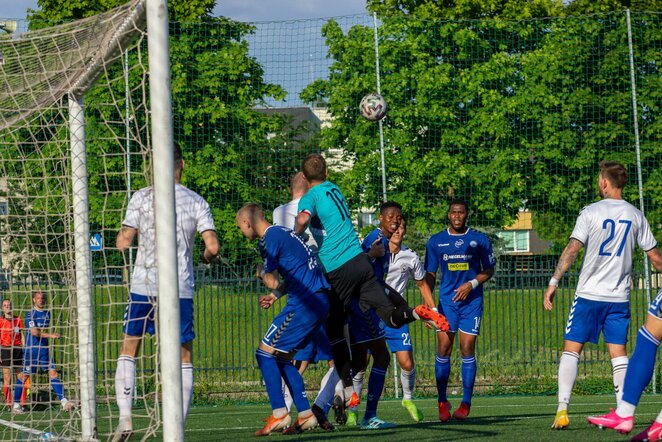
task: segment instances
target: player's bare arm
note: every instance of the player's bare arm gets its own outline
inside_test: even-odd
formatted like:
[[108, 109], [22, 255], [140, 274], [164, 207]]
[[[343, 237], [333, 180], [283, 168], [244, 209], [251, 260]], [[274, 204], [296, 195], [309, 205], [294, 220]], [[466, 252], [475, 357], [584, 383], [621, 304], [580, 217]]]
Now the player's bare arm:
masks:
[[656, 247], [646, 252], [647, 255], [650, 260], [652, 265], [660, 272], [662, 272], [662, 254], [659, 249]]
[[203, 252], [203, 261], [206, 263], [211, 263], [216, 261], [218, 257], [220, 251], [220, 247], [216, 232], [213, 230], [208, 230], [201, 233], [205, 245], [205, 249]]
[[310, 220], [310, 214], [309, 214], [305, 212], [301, 212], [297, 215], [296, 219], [295, 228], [295, 233], [299, 234], [303, 233], [306, 229]]
[[416, 284], [426, 305], [431, 308], [435, 308], [436, 306], [432, 292], [425, 279], [420, 280], [415, 280]]
[[116, 243], [116, 248], [120, 250], [125, 250], [131, 246], [133, 240], [137, 233], [137, 229], [127, 226], [123, 225], [120, 230], [117, 236]]
[[[475, 288], [474, 285], [471, 281], [467, 281], [455, 290], [455, 294], [452, 298], [453, 302], [460, 302], [466, 299], [472, 290]], [[485, 283], [488, 280], [494, 275], [495, 269], [493, 268], [489, 268], [483, 270], [477, 274], [475, 280], [477, 281], [477, 285]]]
[[45, 332], [41, 329], [36, 327], [31, 327], [30, 330], [31, 335], [37, 338], [43, 338], [56, 339], [60, 337], [60, 333], [49, 333]]
[[576, 259], [583, 245], [578, 239], [571, 238], [560, 257], [549, 285], [546, 289], [544, 295], [544, 308], [547, 310], [551, 310], [553, 306], [553, 300], [556, 294], [556, 290], [558, 285], [558, 282], [574, 262]]

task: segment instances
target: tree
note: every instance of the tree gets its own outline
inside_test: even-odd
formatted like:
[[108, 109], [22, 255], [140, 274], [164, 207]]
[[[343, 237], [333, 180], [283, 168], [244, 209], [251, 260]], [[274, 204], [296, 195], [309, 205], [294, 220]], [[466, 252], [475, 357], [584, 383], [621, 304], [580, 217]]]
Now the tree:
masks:
[[[621, 12], [598, 16], [517, 21], [513, 19], [582, 13], [581, 5], [546, 2], [440, 2], [368, 1], [368, 8], [380, 14], [379, 43], [382, 92], [391, 107], [384, 123], [388, 197], [403, 203], [419, 230], [433, 229], [429, 221], [443, 219], [449, 197], [467, 196], [475, 213], [471, 223], [498, 229], [511, 223], [521, 208], [533, 210], [535, 230], [558, 249], [564, 245], [580, 207], [596, 199], [595, 183], [598, 161], [612, 158], [626, 163], [634, 178], [635, 165], [625, 13]], [[340, 148], [354, 166], [336, 177], [354, 208], [379, 205], [381, 190], [377, 125], [359, 119], [356, 105], [363, 95], [375, 89], [374, 56], [370, 27], [354, 26], [346, 32], [332, 19], [322, 29], [333, 62], [327, 80], [318, 80], [307, 87], [301, 95], [306, 101], [326, 100], [335, 119], [331, 128], [321, 135], [325, 149]], [[660, 153], [658, 128], [659, 76], [660, 21], [656, 17], [633, 13], [634, 31], [643, 33], [635, 42], [638, 79], [641, 83], [640, 128], [646, 139], [642, 147], [645, 186], [653, 208], [660, 207], [659, 192], [650, 184], [658, 182]], [[621, 9], [620, 2], [590, 2], [601, 9]], [[629, 186], [627, 196], [633, 203], [635, 186]], [[650, 215], [654, 225], [660, 212]]]
[[[175, 138], [183, 145], [186, 165], [183, 181], [210, 201], [226, 258], [241, 262], [254, 259], [253, 251], [235, 227], [234, 213], [244, 202], [278, 194], [286, 199], [288, 178], [295, 171], [298, 164], [296, 153], [284, 157], [275, 148], [292, 134], [287, 133], [288, 122], [280, 116], [266, 116], [254, 109], [268, 99], [277, 100], [285, 98], [285, 91], [279, 86], [265, 82], [263, 68], [248, 52], [247, 36], [255, 30], [252, 26], [227, 19], [210, 17], [216, 0], [171, 0], [168, 4], [171, 23], [170, 34], [172, 90]], [[120, 62], [110, 67], [99, 82], [85, 97], [88, 140], [88, 166], [90, 181], [90, 219], [92, 231], [104, 231], [106, 245], [114, 244], [114, 235], [119, 229], [127, 199], [127, 162], [124, 141], [124, 125], [115, 123], [124, 121], [124, 65]], [[139, 86], [144, 81], [142, 67], [146, 65], [146, 43], [139, 43], [140, 51], [130, 51], [128, 58], [129, 89], [132, 121], [130, 127], [133, 148], [130, 159], [132, 191], [150, 183], [150, 157], [146, 143], [148, 126], [145, 119], [149, 108], [148, 94]], [[35, 28], [96, 15], [122, 4], [126, 0], [39, 0], [39, 10], [30, 12], [31, 27]], [[105, 265], [122, 262], [120, 255], [105, 254]], [[266, 174], [254, 165], [268, 160], [274, 165]], [[112, 96], [108, 89], [107, 84], [113, 84]]]

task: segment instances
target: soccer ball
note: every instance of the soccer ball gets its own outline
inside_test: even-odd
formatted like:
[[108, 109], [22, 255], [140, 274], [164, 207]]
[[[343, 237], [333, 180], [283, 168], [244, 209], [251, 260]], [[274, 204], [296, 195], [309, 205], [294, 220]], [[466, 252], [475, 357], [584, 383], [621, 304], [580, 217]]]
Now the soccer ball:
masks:
[[385, 116], [388, 109], [387, 103], [383, 97], [376, 93], [371, 93], [364, 96], [361, 101], [359, 106], [361, 115], [369, 121], [379, 121]]

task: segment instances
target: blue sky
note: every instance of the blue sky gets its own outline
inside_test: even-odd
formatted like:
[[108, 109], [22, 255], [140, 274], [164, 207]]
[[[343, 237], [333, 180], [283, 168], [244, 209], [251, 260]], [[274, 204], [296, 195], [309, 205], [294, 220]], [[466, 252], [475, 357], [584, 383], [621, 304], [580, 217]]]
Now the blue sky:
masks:
[[[356, 24], [371, 25], [371, 20], [365, 11], [366, 0], [218, 0], [214, 12], [214, 16], [225, 16], [238, 21], [258, 23], [255, 34], [248, 37], [250, 52], [264, 67], [266, 81], [283, 86], [289, 94], [284, 101], [276, 102], [269, 100], [268, 105], [277, 107], [306, 105], [299, 98], [299, 92], [314, 78], [326, 78], [331, 61], [327, 57], [327, 49], [319, 31], [326, 20], [311, 20], [309, 19], [348, 16], [356, 16], [338, 20], [345, 30]], [[0, 0], [0, 18], [24, 19], [28, 8], [37, 9], [37, 0]]]
[[[357, 14], [365, 11], [365, 0], [219, 0], [214, 11], [214, 15], [223, 15], [239, 21], [249, 21], [253, 22], [316, 18]], [[37, 0], [0, 0], [0, 18], [25, 18], [27, 8], [37, 8]]]

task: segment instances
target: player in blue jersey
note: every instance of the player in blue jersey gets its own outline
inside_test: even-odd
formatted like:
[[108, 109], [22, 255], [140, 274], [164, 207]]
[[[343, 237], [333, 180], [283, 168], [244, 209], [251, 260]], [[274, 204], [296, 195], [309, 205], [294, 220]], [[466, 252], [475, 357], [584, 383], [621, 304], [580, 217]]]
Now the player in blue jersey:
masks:
[[[426, 305], [435, 308], [434, 299], [430, 290], [425, 282], [425, 272], [418, 256], [401, 243], [406, 230], [406, 221], [399, 204], [390, 202], [382, 205], [380, 212], [380, 229], [383, 233], [378, 241], [371, 241], [371, 236], [374, 237], [374, 231], [363, 241], [363, 248], [368, 250], [368, 255], [372, 256], [380, 248], [388, 247], [388, 262], [386, 263], [377, 258], [373, 264], [382, 268], [387, 290], [391, 290], [404, 299], [407, 283], [411, 276], [415, 279]], [[412, 396], [416, 377], [411, 340], [408, 323], [399, 328], [385, 327], [384, 323], [380, 321], [388, 347], [396, 356], [397, 361], [401, 369], [401, 379], [403, 391], [403, 398], [402, 405], [416, 423], [424, 418], [421, 413], [412, 400]], [[365, 368], [353, 366], [353, 377], [356, 399], [353, 394], [351, 402], [357, 403], [362, 391]], [[351, 407], [348, 416], [348, 425], [357, 420], [357, 410]], [[374, 366], [380, 367], [377, 357], [371, 371], [368, 390], [370, 399], [370, 391], [374, 376]], [[371, 355], [378, 354], [370, 347]], [[389, 362], [388, 352], [383, 359]], [[388, 362], [383, 366], [385, 371]], [[382, 255], [378, 251], [375, 255]]]
[[446, 333], [438, 333], [438, 346], [435, 365], [435, 372], [437, 385], [439, 420], [443, 422], [450, 420], [450, 404], [447, 399], [447, 387], [450, 374], [450, 359], [456, 334], [460, 333], [460, 351], [462, 358], [462, 369], [463, 400], [452, 416], [458, 420], [464, 420], [469, 415], [476, 373], [475, 343], [479, 333], [483, 310], [483, 284], [494, 275], [496, 262], [490, 241], [486, 235], [467, 226], [468, 206], [463, 199], [455, 199], [450, 202], [448, 213], [449, 227], [431, 237], [427, 243], [425, 260], [426, 280], [431, 290], [434, 286], [437, 269], [440, 270], [439, 311], [446, 316], [450, 325], [450, 330]]
[[[323, 327], [304, 348], [298, 350], [294, 357], [293, 363], [302, 375], [306, 370], [309, 364], [321, 361], [327, 361], [329, 369], [322, 379], [318, 396], [311, 409], [315, 415], [321, 428], [330, 431], [334, 429], [333, 425], [327, 420], [325, 409], [328, 411], [326, 396], [330, 393], [332, 399], [336, 383], [338, 383], [338, 376], [333, 366], [333, 359], [329, 342], [325, 328]], [[293, 199], [285, 204], [278, 206], [273, 212], [272, 217], [274, 226], [284, 226], [293, 230], [295, 226], [299, 200], [309, 190], [309, 185], [302, 172], [298, 172], [290, 178], [290, 191]], [[302, 237], [313, 253], [317, 252], [317, 246], [312, 236], [307, 232]], [[293, 402], [292, 397], [283, 379], [283, 391], [287, 408], [291, 409]], [[327, 382], [333, 383], [327, 387]]]
[[[260, 238], [259, 247], [265, 265], [258, 270], [265, 285], [272, 291], [260, 299], [260, 306], [268, 308], [287, 291], [288, 296], [286, 305], [269, 326], [256, 352], [256, 359], [263, 376], [272, 409], [272, 415], [267, 419], [264, 427], [254, 434], [260, 436], [282, 429], [287, 434], [296, 434], [317, 425], [317, 421], [310, 407], [301, 375], [291, 361], [297, 350], [304, 347], [315, 336], [326, 319], [329, 311], [329, 286], [315, 256], [298, 235], [286, 227], [270, 225], [265, 219], [260, 207], [252, 203], [244, 206], [237, 212], [237, 224], [244, 235], [251, 240]], [[281, 376], [292, 393], [299, 416], [295, 424], [288, 428], [291, 419], [287, 410], [281, 386]], [[279, 282], [279, 274], [283, 281]]]
[[344, 309], [353, 299], [357, 300], [362, 311], [374, 309], [379, 317], [389, 326], [396, 328], [418, 319], [434, 322], [437, 328], [446, 329], [448, 324], [443, 316], [423, 304], [413, 309], [405, 304], [396, 305], [385, 295], [383, 287], [377, 282], [370, 260], [361, 248], [345, 198], [339, 188], [334, 184], [326, 180], [327, 174], [326, 162], [321, 154], [309, 154], [302, 162], [302, 171], [311, 186], [309, 191], [300, 199], [296, 224], [296, 232], [300, 234], [309, 226], [319, 248], [318, 255], [332, 289], [330, 312], [326, 327], [334, 358], [334, 362], [344, 386], [343, 397], [334, 397], [334, 408], [344, 414], [344, 407], [351, 397], [353, 390], [351, 375], [350, 356], [343, 332], [346, 320]]
[[47, 331], [50, 327], [51, 315], [46, 305], [48, 297], [42, 292], [37, 290], [32, 295], [33, 308], [26, 313], [25, 324], [28, 329], [24, 357], [24, 367], [22, 372], [18, 374], [14, 394], [12, 412], [17, 413], [23, 412], [20, 402], [24, 384], [30, 375], [39, 371], [47, 371], [50, 379], [51, 386], [60, 401], [64, 411], [71, 411], [75, 405], [65, 397], [64, 388], [57, 372], [55, 363], [51, 357], [49, 350], [49, 339], [59, 339], [61, 334]]
[[[374, 310], [361, 311], [357, 301], [353, 300], [350, 304], [348, 310], [348, 318], [352, 352], [352, 367], [354, 391], [348, 405], [350, 410], [348, 416], [348, 425], [357, 425], [358, 407], [365, 372], [370, 354], [373, 362], [368, 382], [368, 394], [365, 413], [360, 426], [365, 429], [378, 429], [391, 427], [395, 425], [377, 418], [377, 407], [384, 387], [387, 369], [390, 362], [390, 356], [386, 345], [385, 334], [386, 325], [379, 319]], [[390, 201], [383, 203], [380, 207], [380, 225], [366, 236], [361, 245], [362, 249], [370, 258], [377, 281], [384, 285], [384, 278], [387, 272], [390, 254], [388, 250], [388, 240], [399, 225], [402, 216], [401, 205], [395, 202]]]
[[[652, 378], [655, 366], [657, 351], [662, 339], [662, 289], [650, 304], [645, 324], [639, 330], [634, 351], [628, 365], [625, 377], [622, 398], [616, 409], [605, 415], [589, 417], [588, 422], [601, 428], [612, 428], [624, 434], [632, 430], [634, 423], [634, 413], [643, 392]], [[653, 423], [642, 432], [631, 439], [633, 441], [643, 441], [656, 442], [662, 440], [662, 410]], [[654, 264], [657, 268], [662, 267], [662, 256], [656, 248]]]
[[[565, 328], [563, 351], [559, 362], [558, 381], [558, 409], [552, 425], [552, 429], [563, 429], [569, 426], [568, 407], [572, 390], [577, 376], [580, 352], [588, 341], [597, 345], [601, 332], [610, 353], [617, 406], [623, 393], [623, 384], [628, 365], [626, 346], [630, 315], [629, 295], [630, 291], [633, 254], [637, 245], [646, 252], [653, 263], [661, 263], [656, 257], [656, 241], [642, 212], [622, 198], [622, 191], [627, 181], [627, 171], [623, 165], [612, 161], [601, 161], [598, 184], [601, 200], [583, 208], [578, 217], [567, 245], [561, 255], [552, 277], [544, 294], [544, 308], [551, 311], [559, 281], [575, 260], [582, 248], [586, 248], [574, 299]], [[656, 265], [657, 269], [662, 269], [662, 264]]]

